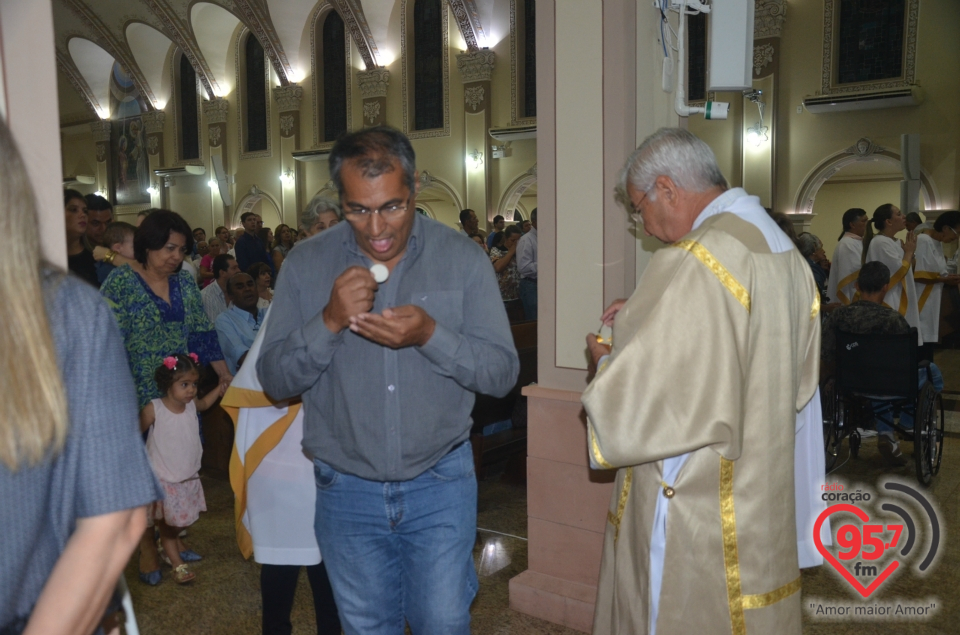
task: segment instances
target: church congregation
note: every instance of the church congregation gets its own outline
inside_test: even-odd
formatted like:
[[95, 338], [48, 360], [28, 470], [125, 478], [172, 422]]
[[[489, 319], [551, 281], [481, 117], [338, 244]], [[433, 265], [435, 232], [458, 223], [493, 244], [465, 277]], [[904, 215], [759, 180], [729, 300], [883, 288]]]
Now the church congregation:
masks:
[[[235, 633], [344, 635], [613, 634], [704, 635], [949, 632], [958, 617], [956, 549], [950, 541], [960, 472], [960, 113], [960, 50], [960, 4], [923, 0], [279, 0], [46, 0], [20, 5], [0, 0], [0, 230], [9, 240], [0, 260], [0, 484], [0, 635]], [[825, 618], [815, 606], [940, 605], [924, 619]], [[17, 63], [30, 32], [47, 55]]]

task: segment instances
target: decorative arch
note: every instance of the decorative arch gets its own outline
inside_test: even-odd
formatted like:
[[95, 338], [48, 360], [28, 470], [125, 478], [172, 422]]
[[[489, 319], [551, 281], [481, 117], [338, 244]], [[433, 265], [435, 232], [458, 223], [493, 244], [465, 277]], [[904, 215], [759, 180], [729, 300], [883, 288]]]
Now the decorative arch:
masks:
[[[861, 138], [854, 145], [830, 155], [817, 164], [808, 174], [799, 187], [793, 209], [797, 214], [812, 214], [815, 199], [819, 190], [824, 183], [845, 167], [861, 161], [876, 160], [894, 164], [900, 168], [902, 155], [889, 149], [875, 144], [867, 138]], [[940, 204], [939, 194], [934, 181], [926, 170], [921, 167], [921, 191], [927, 203], [927, 209], [937, 209]]]
[[464, 209], [463, 199], [453, 186], [448, 182], [438, 177], [432, 175], [425, 170], [421, 170], [419, 176], [420, 187], [419, 194], [430, 189], [436, 189], [445, 193], [456, 205], [460, 209]]
[[530, 169], [516, 178], [504, 191], [501, 197], [497, 213], [507, 219], [508, 215], [512, 219], [514, 213], [524, 192], [537, 182], [537, 164], [534, 164]]
[[240, 217], [247, 212], [255, 212], [264, 217], [268, 215], [263, 212], [270, 212], [270, 216], [276, 216], [276, 222], [268, 222], [268, 218], [264, 218], [264, 227], [274, 227], [284, 222], [280, 208], [280, 206], [274, 198], [261, 190], [254, 184], [245, 196], [238, 203], [231, 222], [233, 227], [240, 227]]
[[311, 200], [316, 197], [321, 195], [339, 202], [339, 195], [332, 180], [325, 183], [323, 187], [315, 193], [310, 199]]

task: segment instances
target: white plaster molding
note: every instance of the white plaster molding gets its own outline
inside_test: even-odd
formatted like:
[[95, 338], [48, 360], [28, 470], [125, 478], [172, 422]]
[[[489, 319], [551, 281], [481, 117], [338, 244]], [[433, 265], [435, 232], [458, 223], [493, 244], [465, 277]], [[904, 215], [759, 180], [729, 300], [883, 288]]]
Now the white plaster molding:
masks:
[[491, 50], [479, 50], [462, 53], [457, 56], [457, 65], [461, 74], [461, 78], [463, 83], [490, 81], [492, 77], [495, 64], [495, 53]]
[[294, 117], [293, 113], [288, 113], [284, 114], [280, 114], [279, 123], [282, 136], [287, 137], [292, 135], [294, 127]]
[[111, 135], [111, 126], [109, 120], [101, 120], [90, 123], [90, 129], [93, 134], [94, 140], [96, 142], [109, 142]]
[[787, 3], [786, 0], [755, 0], [755, 8], [754, 39], [758, 39], [781, 36], [782, 26], [785, 20], [785, 15]]
[[759, 76], [762, 70], [774, 60], [774, 47], [770, 44], [764, 44], [760, 46], [754, 46], [753, 59], [754, 74]]
[[219, 125], [208, 126], [208, 140], [211, 146], [217, 146], [220, 144], [222, 137], [222, 129]]
[[475, 113], [479, 106], [484, 100], [484, 88], [481, 84], [480, 86], [472, 86], [465, 88], [464, 95], [466, 105], [470, 107]]
[[206, 122], [210, 124], [226, 123], [229, 103], [226, 98], [217, 98], [203, 101], [203, 112]]
[[272, 92], [279, 106], [279, 112], [300, 111], [300, 105], [303, 95], [303, 88], [296, 84], [289, 84], [289, 85], [274, 88]]
[[141, 116], [142, 121], [144, 125], [145, 132], [149, 134], [158, 133], [163, 133], [166, 115], [164, 111], [158, 110], [143, 113]]
[[376, 68], [371, 70], [357, 72], [356, 74], [361, 94], [364, 99], [377, 98], [386, 98], [390, 75], [389, 69], [381, 68]]
[[373, 124], [379, 116], [381, 111], [381, 102], [377, 101], [372, 101], [363, 103], [363, 115], [365, 119], [368, 119], [370, 124]]

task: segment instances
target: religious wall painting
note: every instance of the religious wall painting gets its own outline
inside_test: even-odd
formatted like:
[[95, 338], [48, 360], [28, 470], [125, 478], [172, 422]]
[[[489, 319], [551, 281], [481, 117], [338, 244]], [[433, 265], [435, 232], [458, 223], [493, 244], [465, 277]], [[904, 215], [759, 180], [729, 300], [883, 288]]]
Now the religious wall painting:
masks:
[[152, 199], [146, 189], [150, 186], [150, 173], [147, 142], [143, 122], [140, 116], [111, 120], [112, 131], [111, 138], [111, 177], [112, 199], [116, 205], [126, 205], [149, 204]]

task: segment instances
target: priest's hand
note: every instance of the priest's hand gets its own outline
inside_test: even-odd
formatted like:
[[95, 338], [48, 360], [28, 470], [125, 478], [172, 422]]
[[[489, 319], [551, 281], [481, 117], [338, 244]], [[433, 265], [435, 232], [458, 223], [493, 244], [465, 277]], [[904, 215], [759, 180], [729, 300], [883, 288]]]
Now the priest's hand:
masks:
[[605, 355], [609, 355], [611, 351], [611, 347], [598, 341], [599, 336], [591, 333], [586, 338], [588, 353], [590, 357], [590, 363], [588, 367], [588, 378], [593, 379], [591, 378], [596, 374], [598, 361]]
[[324, 323], [332, 333], [338, 333], [351, 325], [351, 321], [358, 315], [370, 311], [373, 307], [375, 295], [378, 285], [368, 269], [360, 266], [354, 266], [345, 270], [335, 281], [330, 296], [329, 302], [322, 312]]
[[601, 318], [602, 323], [607, 326], [612, 327], [614, 323], [614, 319], [616, 315], [623, 307], [626, 303], [628, 299], [617, 299], [609, 305], [602, 315]]
[[396, 349], [412, 346], [421, 346], [426, 344], [434, 333], [436, 321], [420, 307], [413, 305], [405, 305], [390, 309], [385, 309], [381, 315], [370, 313], [362, 313], [349, 319], [350, 330], [376, 343]]

